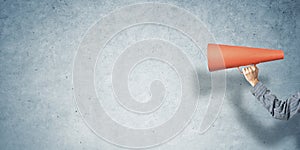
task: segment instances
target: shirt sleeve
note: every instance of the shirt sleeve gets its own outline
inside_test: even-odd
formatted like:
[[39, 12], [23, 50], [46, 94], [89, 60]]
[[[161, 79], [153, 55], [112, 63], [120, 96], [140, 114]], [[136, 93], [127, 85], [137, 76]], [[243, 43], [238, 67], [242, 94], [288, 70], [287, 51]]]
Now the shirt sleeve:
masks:
[[300, 113], [300, 92], [299, 92], [285, 100], [280, 100], [273, 94], [271, 92], [263, 83], [259, 82], [251, 89], [251, 93], [255, 96], [257, 100], [261, 102], [263, 106], [267, 109], [274, 118], [282, 120], [287, 120], [294, 116], [295, 114]]

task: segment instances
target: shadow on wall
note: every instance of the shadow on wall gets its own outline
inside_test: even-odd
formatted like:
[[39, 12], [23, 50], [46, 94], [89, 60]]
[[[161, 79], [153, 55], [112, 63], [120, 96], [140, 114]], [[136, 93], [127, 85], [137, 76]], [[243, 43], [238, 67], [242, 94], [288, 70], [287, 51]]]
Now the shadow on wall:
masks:
[[[233, 102], [234, 104], [232, 109], [236, 112], [239, 121], [249, 132], [257, 141], [267, 146], [274, 146], [282, 140], [287, 137], [294, 137], [296, 142], [295, 149], [300, 149], [300, 115], [298, 114], [289, 120], [287, 121], [274, 120], [273, 126], [267, 126], [263, 124], [260, 119], [255, 117], [252, 112], [250, 113], [244, 108], [248, 106], [243, 105], [242, 101], [245, 101], [245, 99], [242, 95], [242, 91], [249, 90], [251, 88], [249, 84], [239, 84], [242, 83], [246, 83], [245, 79], [238, 74], [235, 75], [227, 75], [227, 89], [230, 89], [230, 95], [227, 95], [227, 99]], [[260, 78], [262, 82], [267, 83], [267, 78], [261, 77]], [[229, 81], [238, 81], [236, 82], [231, 82], [228, 85]], [[260, 102], [256, 101], [262, 107], [263, 107]], [[270, 119], [274, 119], [271, 116], [270, 114]], [[271, 91], [272, 87], [268, 87]], [[295, 147], [290, 145], [287, 147]], [[254, 95], [252, 99], [255, 99]], [[295, 94], [294, 92], [290, 94]], [[275, 94], [277, 93], [272, 93]]]

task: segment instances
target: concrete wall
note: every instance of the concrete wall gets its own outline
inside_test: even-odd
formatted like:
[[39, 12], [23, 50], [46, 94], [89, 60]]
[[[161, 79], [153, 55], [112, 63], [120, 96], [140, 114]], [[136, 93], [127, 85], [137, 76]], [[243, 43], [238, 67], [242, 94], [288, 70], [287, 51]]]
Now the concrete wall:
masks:
[[[93, 0], [85, 1], [65, 0], [47, 1], [1, 0], [0, 5], [0, 143], [0, 149], [124, 149], [100, 138], [86, 125], [80, 114], [75, 100], [72, 77], [73, 65], [78, 48], [87, 30], [103, 17], [118, 8], [132, 4], [146, 2], [133, 0], [123, 1], [99, 1]], [[266, 84], [279, 98], [284, 99], [300, 90], [299, 56], [300, 39], [299, 34], [299, 17], [300, 9], [299, 2], [295, 0], [289, 0], [275, 1], [271, 0], [261, 1], [231, 0], [233, 1], [189, 0], [183, 1], [162, 0], [154, 2], [160, 2], [175, 5], [188, 11], [202, 21], [218, 43], [278, 49], [284, 49], [286, 59], [269, 63], [259, 64], [260, 72], [260, 80]], [[220, 113], [217, 119], [208, 131], [200, 135], [198, 129], [201, 120], [196, 119], [204, 114], [196, 114], [189, 125], [179, 134], [169, 141], [151, 149], [279, 149], [300, 149], [300, 115], [288, 121], [274, 120], [255, 98], [249, 93], [250, 86], [235, 68], [227, 71], [226, 94]], [[163, 122], [180, 104], [176, 99], [178, 88], [178, 81], [175, 73], [159, 62], [144, 62], [132, 75], [129, 87], [131, 93], [137, 97], [149, 98], [150, 94], [144, 91], [149, 85], [144, 85], [157, 72], [157, 68], [165, 70], [166, 74], [161, 74], [161, 77], [170, 77], [165, 81], [169, 88], [168, 97], [170, 109], [162, 111], [162, 115], [154, 116], [159, 123]], [[139, 33], [150, 37], [160, 36], [155, 33], [165, 33], [176, 42], [180, 43], [181, 35], [176, 35], [175, 31], [157, 26], [145, 26], [127, 31], [127, 35], [122, 35], [113, 43], [119, 47], [127, 47], [119, 43], [134, 35], [138, 38]], [[138, 122], [125, 115], [117, 112], [122, 108], [107, 107], [113, 117], [126, 126], [140, 126]], [[194, 63], [204, 59], [193, 47], [187, 44], [184, 51]], [[109, 68], [101, 68], [101, 60], [98, 69], [99, 74], [97, 87], [101, 96], [107, 90], [101, 82], [101, 72]], [[111, 48], [104, 52], [102, 56], [118, 55]], [[104, 95], [103, 103], [110, 105], [114, 100]], [[207, 69], [198, 72], [199, 79], [208, 74]], [[139, 122], [144, 126], [151, 127], [151, 122]], [[205, 95], [199, 100], [208, 101], [209, 95]], [[200, 86], [205, 87], [206, 82], [200, 82]], [[105, 62], [110, 65], [112, 60]]]

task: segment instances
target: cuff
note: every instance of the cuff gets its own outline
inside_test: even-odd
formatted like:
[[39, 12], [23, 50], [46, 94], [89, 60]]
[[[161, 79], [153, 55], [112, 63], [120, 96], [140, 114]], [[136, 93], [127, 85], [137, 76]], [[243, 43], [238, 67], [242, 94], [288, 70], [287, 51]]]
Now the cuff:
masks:
[[262, 95], [265, 90], [266, 92], [266, 88], [267, 89], [263, 83], [259, 82], [251, 89], [251, 93], [255, 96], [257, 97], [258, 96]]

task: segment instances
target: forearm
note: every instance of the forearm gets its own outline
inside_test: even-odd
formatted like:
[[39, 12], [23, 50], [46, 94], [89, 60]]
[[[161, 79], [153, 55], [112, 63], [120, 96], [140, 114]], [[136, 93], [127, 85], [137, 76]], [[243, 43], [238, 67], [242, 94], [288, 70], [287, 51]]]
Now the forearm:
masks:
[[283, 120], [287, 120], [299, 112], [300, 112], [300, 93], [298, 93], [295, 95], [284, 101], [277, 99], [277, 97], [273, 94], [272, 94], [270, 90], [267, 89], [265, 85], [260, 82], [258, 82], [251, 90], [252, 94], [256, 97], [256, 99], [262, 103], [263, 105], [270, 113], [274, 118]]

